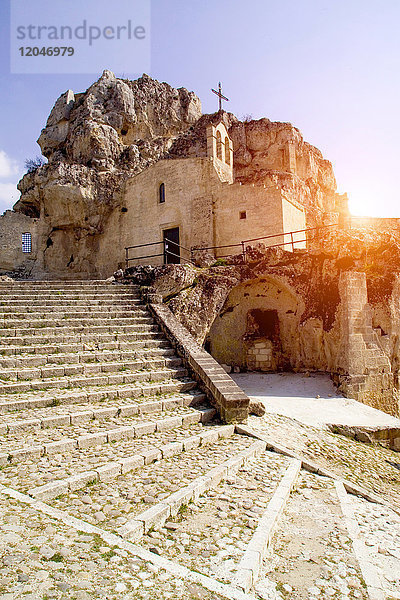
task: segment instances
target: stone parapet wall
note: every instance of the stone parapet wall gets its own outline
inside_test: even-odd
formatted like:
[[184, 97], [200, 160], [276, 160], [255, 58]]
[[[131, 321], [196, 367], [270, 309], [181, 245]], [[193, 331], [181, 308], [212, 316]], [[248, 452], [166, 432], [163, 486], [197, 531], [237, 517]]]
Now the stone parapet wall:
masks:
[[198, 344], [187, 330], [176, 318], [166, 305], [150, 303], [149, 307], [158, 324], [184, 362], [205, 392], [218, 411], [221, 419], [226, 423], [243, 422], [248, 418], [250, 399], [237, 385], [217, 362]]

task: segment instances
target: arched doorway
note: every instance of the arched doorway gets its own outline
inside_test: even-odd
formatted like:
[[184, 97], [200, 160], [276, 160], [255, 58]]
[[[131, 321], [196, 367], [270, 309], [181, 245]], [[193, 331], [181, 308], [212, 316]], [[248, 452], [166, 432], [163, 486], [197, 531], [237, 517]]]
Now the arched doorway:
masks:
[[299, 344], [299, 327], [301, 315], [304, 310], [304, 305], [286, 283], [276, 278], [262, 277], [238, 285], [230, 293], [223, 308], [211, 327], [207, 342], [211, 353], [220, 363], [243, 370], [250, 370], [270, 372], [291, 369], [298, 364], [300, 351]]

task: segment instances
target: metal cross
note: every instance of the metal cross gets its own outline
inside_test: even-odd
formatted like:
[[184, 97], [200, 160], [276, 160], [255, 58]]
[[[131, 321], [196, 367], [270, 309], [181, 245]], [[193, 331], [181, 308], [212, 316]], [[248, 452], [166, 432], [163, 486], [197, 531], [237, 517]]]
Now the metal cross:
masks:
[[215, 89], [211, 89], [212, 92], [218, 96], [219, 100], [219, 112], [223, 111], [222, 110], [222, 100], [230, 101], [229, 100], [226, 96], [225, 97], [222, 93], [221, 81], [220, 83], [219, 81], [218, 90], [217, 92]]

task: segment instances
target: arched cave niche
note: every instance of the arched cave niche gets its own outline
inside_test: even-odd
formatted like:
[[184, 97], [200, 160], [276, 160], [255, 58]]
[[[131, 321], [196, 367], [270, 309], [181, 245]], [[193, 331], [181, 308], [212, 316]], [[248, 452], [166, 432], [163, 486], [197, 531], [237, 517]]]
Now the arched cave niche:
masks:
[[298, 365], [300, 352], [299, 333], [300, 318], [305, 306], [286, 284], [272, 277], [263, 277], [237, 285], [230, 293], [220, 313], [215, 320], [211, 328], [207, 339], [210, 352], [219, 363], [245, 370], [251, 370], [268, 372], [290, 370]]

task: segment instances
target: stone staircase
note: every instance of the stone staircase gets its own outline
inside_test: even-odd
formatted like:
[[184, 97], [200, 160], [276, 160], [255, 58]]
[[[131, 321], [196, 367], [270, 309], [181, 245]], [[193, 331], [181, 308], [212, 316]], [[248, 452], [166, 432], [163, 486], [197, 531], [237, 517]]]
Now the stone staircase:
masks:
[[0, 600], [69, 598], [87, 600], [93, 598], [218, 600], [224, 598], [243, 599], [298, 598], [400, 598], [400, 582], [392, 574], [394, 565], [368, 561], [367, 544], [382, 544], [380, 529], [372, 526], [371, 510], [380, 511], [380, 519], [390, 524], [391, 536], [385, 547], [396, 561], [396, 534], [400, 535], [400, 519], [389, 509], [348, 495], [342, 483], [314, 473], [299, 459], [271, 450], [265, 440], [245, 428], [222, 424], [141, 302], [137, 287], [109, 285], [99, 282], [25, 282], [0, 285]]

